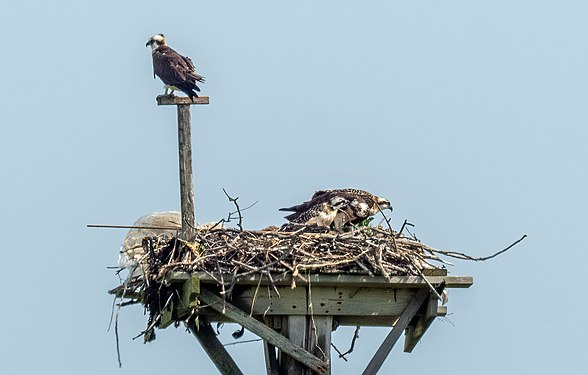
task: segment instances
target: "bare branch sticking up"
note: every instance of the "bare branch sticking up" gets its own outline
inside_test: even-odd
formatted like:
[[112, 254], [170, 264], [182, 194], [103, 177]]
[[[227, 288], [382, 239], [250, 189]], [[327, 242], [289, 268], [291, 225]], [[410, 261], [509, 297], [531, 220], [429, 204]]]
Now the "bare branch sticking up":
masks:
[[229, 202], [233, 202], [236, 208], [236, 211], [232, 212], [229, 213], [227, 219], [223, 219], [223, 222], [229, 222], [234, 219], [237, 219], [232, 215], [237, 214], [238, 214], [238, 225], [240, 232], [243, 232], [243, 229], [242, 224], [243, 220], [242, 211], [244, 211], [252, 207], [259, 202], [257, 201], [255, 202], [249, 206], [241, 210], [239, 205], [236, 201], [240, 198], [238, 197], [234, 198], [230, 196], [224, 188], [222, 188], [223, 191], [227, 198], [228, 198]]

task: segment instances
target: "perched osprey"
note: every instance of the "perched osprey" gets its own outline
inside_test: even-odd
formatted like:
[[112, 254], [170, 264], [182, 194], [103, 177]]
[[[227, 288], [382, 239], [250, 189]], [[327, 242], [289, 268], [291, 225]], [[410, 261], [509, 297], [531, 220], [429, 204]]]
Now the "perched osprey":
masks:
[[[340, 232], [345, 224], [357, 225], [369, 217], [375, 215], [381, 210], [392, 209], [390, 202], [386, 199], [372, 194], [366, 191], [357, 189], [333, 189], [331, 190], [320, 190], [315, 193], [310, 200], [295, 206], [280, 209], [280, 211], [292, 211], [293, 213], [285, 217], [291, 222], [300, 223], [301, 219], [309, 211], [326, 204], [336, 208], [331, 224], [333, 224], [335, 230]], [[334, 199], [338, 204], [332, 205]]]
[[195, 67], [190, 58], [181, 55], [167, 45], [165, 36], [162, 34], [157, 34], [150, 38], [146, 45], [152, 47], [152, 55], [154, 79], [156, 75], [161, 79], [164, 84], [165, 90], [164, 95], [168, 95], [168, 90], [171, 89], [171, 96], [175, 90], [181, 91], [188, 95], [193, 102], [193, 97], [199, 97], [196, 93], [201, 91], [196, 82], [205, 83], [204, 77], [195, 72]]

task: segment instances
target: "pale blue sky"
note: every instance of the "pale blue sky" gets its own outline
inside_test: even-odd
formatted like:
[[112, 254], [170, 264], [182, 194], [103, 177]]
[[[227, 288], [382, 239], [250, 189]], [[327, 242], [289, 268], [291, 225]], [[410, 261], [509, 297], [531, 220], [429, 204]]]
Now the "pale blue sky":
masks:
[[[1, 309], [0, 372], [4, 374], [161, 374], [166, 372], [212, 374], [216, 370], [192, 336], [180, 329], [159, 330], [157, 341], [147, 345], [130, 339], [143, 329], [147, 318], [139, 307], [124, 309], [119, 322], [123, 368], [118, 370], [113, 333], [106, 332], [112, 300], [105, 292], [118, 281], [108, 266], [114, 266], [125, 231], [86, 229], [88, 223], [129, 224], [144, 213], [178, 208], [176, 109], [156, 107], [155, 96], [163, 91], [160, 81], [152, 79], [150, 50], [144, 44], [154, 33], [165, 33], [172, 47], [191, 57], [207, 80], [202, 93], [211, 97], [211, 105], [192, 109], [197, 221], [218, 220], [231, 209], [223, 194], [223, 187], [245, 204], [260, 201], [245, 217], [245, 227], [255, 229], [284, 222], [277, 208], [298, 203], [320, 188], [357, 187], [390, 198], [395, 208], [392, 222], [397, 228], [405, 218], [416, 224], [416, 235], [431, 246], [482, 256], [497, 251], [526, 233], [529, 239], [504, 255], [486, 263], [457, 262], [451, 274], [473, 276], [476, 284], [468, 290], [451, 290], [449, 321], [437, 320], [411, 355], [402, 353], [402, 344], [396, 347], [380, 373], [441, 374], [586, 374], [587, 327], [583, 280], [588, 257], [585, 244], [588, 179], [587, 1], [299, 1], [202, 2], [194, 1], [63, 2], [22, 1], [3, 4], [0, 28], [3, 45], [0, 61], [2, 115], [0, 204], [4, 285]], [[348, 364], [334, 358], [334, 374], [359, 374], [388, 330], [364, 329]], [[246, 374], [261, 374], [264, 366], [260, 343], [228, 347]], [[352, 328], [337, 330], [333, 341], [344, 349], [351, 338]], [[229, 343], [235, 326], [226, 326], [220, 340]]]

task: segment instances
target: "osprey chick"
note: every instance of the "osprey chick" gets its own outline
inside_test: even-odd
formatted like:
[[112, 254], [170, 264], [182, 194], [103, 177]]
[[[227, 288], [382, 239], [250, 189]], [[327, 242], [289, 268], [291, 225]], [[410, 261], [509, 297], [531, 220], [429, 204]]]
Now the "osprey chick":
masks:
[[291, 223], [307, 225], [315, 225], [328, 228], [332, 225], [335, 220], [340, 209], [348, 203], [344, 198], [336, 196], [331, 199], [319, 202], [310, 206], [302, 212], [296, 214], [296, 216], [289, 220]]
[[195, 82], [204, 83], [205, 81], [204, 77], [197, 73], [191, 59], [178, 53], [167, 45], [165, 36], [162, 34], [158, 34], [151, 37], [145, 45], [150, 46], [152, 50], [153, 69], [154, 77], [158, 76], [164, 84], [165, 90], [164, 95], [168, 95], [168, 90], [172, 89], [169, 95], [173, 95], [173, 92], [177, 90], [182, 91], [192, 99], [199, 96], [195, 93], [201, 91]]
[[320, 190], [315, 193], [310, 200], [295, 206], [280, 209], [280, 211], [292, 211], [293, 213], [285, 217], [290, 221], [295, 222], [299, 220], [299, 216], [303, 215], [310, 209], [337, 198], [342, 202], [337, 205], [337, 211], [333, 220], [334, 229], [340, 232], [343, 226], [348, 223], [352, 225], [356, 225], [362, 222], [369, 217], [375, 215], [381, 210], [392, 209], [390, 202], [386, 199], [372, 194], [366, 191], [357, 189], [333, 189], [331, 190]]

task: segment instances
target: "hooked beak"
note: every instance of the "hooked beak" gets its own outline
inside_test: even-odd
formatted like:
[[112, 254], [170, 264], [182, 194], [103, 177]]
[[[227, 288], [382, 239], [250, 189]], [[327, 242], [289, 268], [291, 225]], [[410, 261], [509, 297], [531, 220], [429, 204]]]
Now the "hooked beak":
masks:
[[385, 210], [391, 210], [389, 211], [393, 212], [393, 208], [392, 206], [388, 204], [389, 205], [387, 205], [384, 207], [380, 206], [380, 208], [382, 211]]
[[148, 47], [151, 43], [151, 41], [148, 41], [145, 46]]

